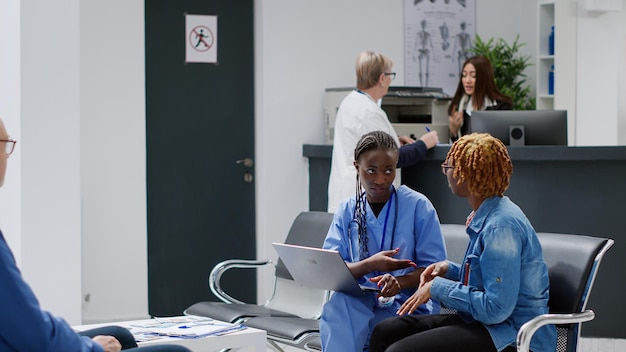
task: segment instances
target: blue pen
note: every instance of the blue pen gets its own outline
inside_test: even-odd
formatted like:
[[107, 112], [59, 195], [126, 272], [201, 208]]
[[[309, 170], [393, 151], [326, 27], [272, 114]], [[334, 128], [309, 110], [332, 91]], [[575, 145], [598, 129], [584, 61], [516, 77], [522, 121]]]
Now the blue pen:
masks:
[[431, 132], [431, 129], [430, 128], [426, 126], [425, 128], [427, 132]]
[[230, 323], [224, 323], [206, 322], [200, 322], [196, 323], [192, 323], [191, 325], [182, 325], [177, 328], [184, 329], [186, 329], [191, 328], [195, 326], [209, 325], [220, 326], [234, 326]]

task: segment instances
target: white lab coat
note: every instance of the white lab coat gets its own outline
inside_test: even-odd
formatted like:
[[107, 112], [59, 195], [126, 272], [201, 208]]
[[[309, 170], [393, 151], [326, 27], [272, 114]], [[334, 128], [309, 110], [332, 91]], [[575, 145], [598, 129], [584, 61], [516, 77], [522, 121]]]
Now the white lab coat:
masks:
[[[356, 171], [353, 164], [354, 158], [354, 151], [357, 143], [363, 134], [377, 130], [382, 130], [392, 135], [399, 147], [400, 145], [397, 134], [381, 107], [367, 95], [353, 90], [342, 102], [338, 110], [335, 123], [332, 158], [328, 189], [328, 212], [335, 212], [340, 202], [356, 194]], [[400, 187], [400, 170], [397, 171], [394, 183], [396, 187]]]

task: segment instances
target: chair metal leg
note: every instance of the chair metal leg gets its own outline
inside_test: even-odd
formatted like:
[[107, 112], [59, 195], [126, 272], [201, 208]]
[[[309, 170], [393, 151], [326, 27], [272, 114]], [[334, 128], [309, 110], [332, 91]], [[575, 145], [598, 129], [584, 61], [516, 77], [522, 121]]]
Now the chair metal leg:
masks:
[[276, 352], [284, 352], [284, 350], [275, 342], [271, 340], [267, 340], [268, 347], [272, 350]]

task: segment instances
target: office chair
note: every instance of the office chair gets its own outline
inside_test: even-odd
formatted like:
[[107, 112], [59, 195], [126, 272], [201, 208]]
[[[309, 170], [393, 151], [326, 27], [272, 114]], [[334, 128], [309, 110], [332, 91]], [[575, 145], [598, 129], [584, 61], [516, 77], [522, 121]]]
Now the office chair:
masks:
[[307, 351], [314, 352], [322, 351], [321, 342], [321, 340], [319, 336], [312, 339], [304, 345], [304, 349]]
[[[594, 319], [595, 315], [593, 311], [585, 309], [596, 276], [605, 253], [613, 246], [615, 240], [581, 235], [546, 233], [537, 233], [542, 246], [544, 258], [548, 266], [550, 284], [549, 313], [541, 315], [529, 321], [521, 327], [517, 337], [517, 352], [528, 352], [532, 336], [538, 328], [547, 324], [556, 324], [558, 335], [556, 352], [575, 352], [580, 338], [581, 323]], [[462, 262], [469, 239], [464, 225], [450, 224], [442, 224], [441, 226], [449, 259], [455, 262]], [[321, 341], [317, 338], [309, 341], [303, 346], [306, 351], [321, 351]], [[450, 313], [455, 311], [442, 307], [442, 313]]]
[[[549, 313], [537, 317], [528, 322], [521, 327], [517, 337], [517, 352], [528, 352], [531, 339], [535, 331], [546, 324], [556, 324], [558, 336], [557, 343], [557, 352], [576, 352], [582, 323], [594, 319], [595, 315], [592, 310], [586, 310], [586, 305], [597, 273], [601, 262], [605, 254], [614, 244], [613, 239], [593, 237], [581, 235], [548, 233], [543, 232], [537, 234], [542, 246], [544, 259], [547, 263], [550, 283]], [[456, 262], [462, 261], [469, 239], [464, 225], [448, 224], [441, 224], [449, 260]], [[310, 343], [310, 351], [315, 351], [315, 343]], [[449, 309], [442, 307], [442, 312], [452, 312]]]
[[580, 338], [580, 330], [583, 322], [592, 321], [595, 317], [595, 313], [591, 310], [585, 308], [602, 260], [607, 251], [613, 246], [614, 240], [607, 238], [602, 238], [579, 235], [547, 233], [538, 233], [549, 272], [550, 284], [549, 313], [536, 317], [523, 325], [517, 335], [517, 352], [528, 352], [531, 339], [535, 331], [546, 324], [556, 324], [558, 336], [557, 343], [557, 352], [575, 352]]
[[[236, 323], [246, 322], [246, 325], [268, 331], [268, 346], [274, 350], [279, 351], [283, 350], [273, 341], [283, 342], [297, 347], [303, 345], [309, 337], [319, 336], [319, 327], [318, 320], [321, 314], [322, 306], [328, 299], [330, 293], [326, 290], [308, 288], [297, 284], [279, 258], [275, 266], [273, 292], [268, 301], [261, 305], [246, 303], [231, 296], [222, 289], [220, 282], [221, 276], [231, 269], [254, 269], [273, 263], [269, 260], [226, 260], [214, 266], [209, 275], [209, 286], [211, 290], [222, 302], [215, 302], [205, 301], [196, 303], [184, 310], [184, 314], [210, 317], [214, 319]], [[307, 211], [299, 214], [293, 222], [286, 239], [285, 243], [321, 248], [333, 219], [333, 213], [311, 211]]]
[[[441, 224], [442, 233], [444, 234], [444, 239], [449, 260], [450, 259], [459, 262], [463, 259], [469, 239], [465, 231], [465, 225], [447, 224]], [[315, 336], [306, 340], [301, 346], [305, 351], [322, 351], [320, 336]], [[442, 307], [442, 313], [455, 311]]]

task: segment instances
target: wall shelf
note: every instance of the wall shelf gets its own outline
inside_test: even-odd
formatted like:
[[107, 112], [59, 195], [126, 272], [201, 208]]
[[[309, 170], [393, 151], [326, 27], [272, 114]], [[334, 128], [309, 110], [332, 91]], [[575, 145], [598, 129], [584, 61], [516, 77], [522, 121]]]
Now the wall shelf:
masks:
[[[568, 114], [568, 145], [575, 145], [576, 105], [576, 54], [577, 2], [568, 0], [557, 0], [553, 1], [542, 1], [537, 3], [537, 53], [536, 68], [537, 72], [536, 79], [536, 104], [538, 110], [544, 109], [567, 110]], [[548, 94], [549, 76], [552, 67], [554, 67], [554, 94]], [[549, 36], [554, 26], [554, 54], [549, 53]]]

